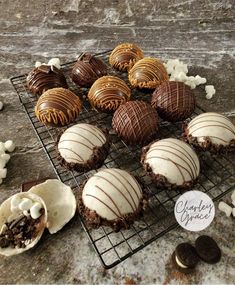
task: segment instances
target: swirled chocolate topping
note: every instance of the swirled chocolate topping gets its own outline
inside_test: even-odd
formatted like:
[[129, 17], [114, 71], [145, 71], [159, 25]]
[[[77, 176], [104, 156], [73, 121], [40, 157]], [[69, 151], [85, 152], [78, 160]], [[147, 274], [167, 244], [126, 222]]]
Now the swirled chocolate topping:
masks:
[[74, 93], [67, 89], [61, 88], [54, 88], [45, 92], [39, 99], [35, 108], [35, 113], [39, 121], [46, 125], [57, 126], [63, 126], [67, 125], [75, 120], [80, 113], [82, 104], [78, 96], [77, 97]]
[[120, 105], [125, 103], [129, 100], [131, 95], [131, 91], [130, 89], [124, 81], [117, 77], [113, 76], [104, 76], [95, 81], [95, 82], [92, 86], [89, 91], [88, 96], [89, 101], [93, 107], [99, 111], [104, 112], [111, 112], [116, 110]]
[[46, 65], [45, 64], [33, 69], [28, 75], [26, 80], [27, 84], [27, 86], [32, 93], [36, 95], [40, 95], [44, 92], [50, 89], [58, 87], [68, 88], [68, 87], [65, 76], [64, 76], [63, 72], [54, 66]]
[[154, 89], [158, 86], [163, 82], [169, 80], [168, 75], [166, 70], [162, 62], [155, 58], [145, 57], [137, 62], [134, 66], [130, 69], [128, 78], [130, 82], [133, 87], [152, 89]]
[[128, 71], [136, 62], [144, 57], [144, 55], [142, 51], [137, 45], [128, 43], [123, 43], [114, 48], [112, 52], [109, 57], [109, 62], [112, 67], [120, 71]]
[[107, 75], [107, 66], [102, 60], [95, 56], [88, 53], [83, 53], [77, 60], [72, 70], [72, 74], [71, 75], [72, 79], [78, 86], [85, 87], [89, 87], [100, 77]]
[[154, 92], [152, 96], [151, 104], [157, 111], [160, 117], [165, 120], [174, 122], [183, 120], [191, 116], [196, 106], [196, 102], [194, 94], [190, 87], [184, 84], [183, 82], [168, 81], [161, 84]]
[[133, 144], [140, 144], [142, 145], [149, 142], [154, 139], [155, 139], [158, 133], [158, 117], [157, 113], [148, 103], [141, 101], [131, 101], [122, 105], [115, 111], [112, 122], [112, 127], [120, 137], [128, 143]]

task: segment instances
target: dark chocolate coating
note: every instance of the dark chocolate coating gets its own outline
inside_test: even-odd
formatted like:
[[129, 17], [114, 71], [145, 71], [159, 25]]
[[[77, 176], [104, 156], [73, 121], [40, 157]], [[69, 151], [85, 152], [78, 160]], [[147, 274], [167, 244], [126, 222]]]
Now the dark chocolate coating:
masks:
[[39, 121], [46, 125], [55, 126], [59, 127], [67, 125], [72, 122], [76, 119], [81, 110], [82, 105], [79, 97], [74, 94], [74, 93], [67, 89], [61, 88], [54, 88], [47, 91], [41, 96], [37, 102], [35, 109], [35, 113]]
[[109, 57], [109, 62], [112, 67], [120, 71], [128, 71], [136, 62], [144, 57], [144, 55], [142, 51], [137, 45], [128, 43], [125, 43], [118, 45], [112, 52]]
[[33, 69], [28, 75], [26, 80], [27, 82], [27, 86], [32, 93], [36, 95], [40, 95], [44, 92], [50, 89], [58, 87], [68, 88], [67, 82], [65, 77], [62, 71], [58, 69], [54, 66], [44, 65], [42, 65], [38, 67]]
[[157, 137], [158, 131], [158, 117], [157, 113], [148, 103], [141, 101], [131, 101], [122, 105], [115, 111], [112, 122], [112, 127], [121, 138], [125, 141], [130, 144], [138, 144], [142, 145], [151, 141]]
[[211, 237], [204, 235], [202, 235], [197, 238], [195, 242], [195, 246], [197, 253], [202, 260], [208, 263], [213, 264], [218, 262], [221, 258], [221, 251], [214, 239], [211, 238]]
[[131, 95], [131, 91], [130, 89], [124, 81], [119, 78], [115, 76], [104, 76], [95, 81], [95, 82], [90, 89], [88, 94], [88, 98], [91, 105], [96, 109], [101, 112], [114, 112], [120, 105], [125, 103], [129, 100]]
[[89, 87], [100, 77], [107, 75], [107, 66], [102, 60], [95, 56], [88, 53], [83, 53], [77, 60], [72, 70], [71, 77], [74, 82], [79, 86], [84, 87]]
[[194, 94], [190, 87], [182, 82], [168, 81], [161, 84], [153, 93], [151, 103], [152, 107], [156, 109], [158, 113], [161, 118], [167, 121], [174, 122], [181, 121], [189, 117], [193, 112], [196, 106], [196, 102]]

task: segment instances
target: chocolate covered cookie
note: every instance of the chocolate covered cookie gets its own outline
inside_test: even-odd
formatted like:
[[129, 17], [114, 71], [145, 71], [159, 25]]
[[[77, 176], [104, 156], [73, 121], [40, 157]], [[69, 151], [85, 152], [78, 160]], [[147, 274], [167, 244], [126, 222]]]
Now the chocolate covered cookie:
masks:
[[112, 67], [120, 71], [128, 71], [136, 62], [144, 57], [144, 55], [142, 51], [137, 45], [128, 43], [125, 43], [118, 45], [111, 53], [109, 57], [109, 62]]
[[159, 86], [159, 85], [165, 81], [169, 80], [168, 74], [162, 62], [159, 60], [155, 58], [145, 57], [137, 62], [129, 71], [129, 73], [128, 77], [131, 84], [134, 87], [142, 89], [154, 89]]
[[91, 105], [97, 110], [101, 112], [113, 112], [121, 105], [125, 103], [130, 99], [131, 95], [131, 91], [130, 89], [124, 81], [119, 78], [115, 76], [103, 76], [94, 82], [94, 83], [90, 89], [88, 94], [88, 98]]
[[99, 58], [89, 53], [82, 53], [78, 58], [72, 70], [71, 77], [75, 84], [82, 87], [89, 87], [100, 77], [107, 75], [107, 65]]
[[82, 106], [81, 101], [78, 96], [77, 96], [71, 91], [67, 89], [61, 88], [54, 88], [45, 92], [39, 99], [35, 107], [35, 113], [39, 121], [46, 125], [55, 126], [59, 127], [67, 125], [75, 120], [79, 114]]
[[40, 95], [46, 91], [53, 88], [59, 87], [68, 88], [67, 82], [65, 77], [62, 71], [53, 65], [49, 65], [43, 64], [38, 67], [34, 68], [28, 75], [26, 79], [26, 83], [29, 90], [34, 94]]
[[153, 93], [152, 97], [151, 102], [152, 107], [156, 109], [160, 117], [165, 120], [172, 122], [182, 121], [191, 116], [196, 106], [196, 102], [194, 94], [190, 87], [182, 82], [166, 81], [159, 86]]
[[125, 104], [121, 105], [115, 112], [112, 121], [112, 126], [118, 135], [120, 137], [126, 142], [133, 145], [138, 144], [142, 145], [149, 142], [157, 137], [158, 133], [158, 128], [159, 122], [157, 113], [148, 103], [141, 101], [130, 101]]

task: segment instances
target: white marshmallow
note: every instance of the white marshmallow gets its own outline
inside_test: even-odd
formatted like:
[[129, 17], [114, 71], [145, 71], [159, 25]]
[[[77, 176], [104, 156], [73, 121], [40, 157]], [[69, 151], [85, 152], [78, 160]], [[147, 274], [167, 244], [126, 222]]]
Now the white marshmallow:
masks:
[[219, 210], [225, 213], [228, 218], [231, 214], [232, 212], [232, 207], [231, 207], [227, 204], [225, 202], [221, 201], [218, 206]]
[[11, 200], [11, 208], [10, 206], [11, 212], [15, 213], [13, 212], [18, 212], [19, 210], [19, 205], [21, 201], [21, 199], [17, 196], [13, 196]]
[[0, 112], [3, 108], [3, 106], [4, 106], [2, 101], [0, 101]]
[[41, 66], [43, 64], [39, 61], [36, 61], [35, 66], [36, 68]]
[[6, 163], [6, 161], [0, 157], [0, 169], [3, 169], [5, 167]]
[[206, 93], [207, 93], [206, 97], [207, 99], [211, 99], [216, 92], [216, 91], [213, 85], [206, 85], [205, 88]]
[[40, 217], [41, 215], [40, 210], [42, 209], [42, 205], [40, 203], [36, 202], [37, 203], [34, 203], [32, 207], [30, 209], [30, 214], [33, 219], [36, 219]]
[[207, 82], [206, 78], [204, 78], [198, 75], [196, 75], [195, 80], [196, 85], [205, 84]]
[[30, 215], [28, 211], [26, 210], [24, 210], [23, 213], [23, 215], [28, 217]]
[[234, 189], [231, 195], [231, 199], [234, 200], [235, 200], [235, 191]]
[[1, 169], [0, 170], [0, 178], [2, 179], [6, 178], [7, 173], [7, 169], [5, 168]]
[[48, 61], [48, 65], [52, 65], [59, 69], [61, 68], [60, 65], [60, 59], [58, 58], [53, 58]]
[[23, 198], [20, 203], [19, 205], [19, 209], [23, 211], [25, 211], [29, 210], [32, 206], [33, 204], [32, 200], [31, 200], [27, 198]]
[[234, 209], [233, 207], [232, 212], [233, 217], [235, 217], [235, 207]]
[[5, 153], [6, 149], [4, 143], [2, 142], [0, 142], [0, 151], [1, 155], [3, 153]]
[[4, 153], [0, 155], [0, 160], [6, 161], [4, 162], [7, 163], [10, 159], [10, 155], [6, 153]]
[[9, 140], [5, 142], [4, 145], [7, 151], [9, 152], [13, 152], [15, 148], [15, 145], [12, 140]]

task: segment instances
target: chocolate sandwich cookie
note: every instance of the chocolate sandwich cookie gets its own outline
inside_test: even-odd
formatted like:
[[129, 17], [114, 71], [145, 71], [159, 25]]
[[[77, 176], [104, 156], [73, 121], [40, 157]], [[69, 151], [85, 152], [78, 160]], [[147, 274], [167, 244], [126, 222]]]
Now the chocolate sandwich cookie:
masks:
[[83, 53], [78, 58], [72, 70], [71, 77], [75, 84], [82, 87], [89, 87], [100, 77], [107, 75], [107, 65], [99, 58], [94, 56], [94, 55], [87, 53]]
[[58, 87], [68, 88], [67, 82], [65, 77], [62, 71], [54, 66], [52, 66], [44, 64], [34, 69], [28, 74], [26, 81], [27, 86], [32, 93], [36, 95], [40, 95], [44, 92], [50, 89]]
[[174, 265], [175, 265], [176, 269], [185, 274], [192, 273], [197, 264], [199, 260], [199, 258], [195, 249], [192, 245], [186, 242], [187, 243], [182, 243], [177, 246], [175, 251], [172, 256], [172, 260]]
[[221, 256], [221, 251], [214, 239], [208, 236], [204, 235], [202, 235], [197, 238], [195, 242], [195, 246], [198, 256], [204, 261], [211, 264], [217, 263], [220, 260]]

